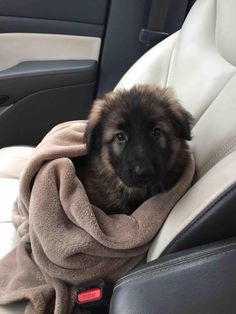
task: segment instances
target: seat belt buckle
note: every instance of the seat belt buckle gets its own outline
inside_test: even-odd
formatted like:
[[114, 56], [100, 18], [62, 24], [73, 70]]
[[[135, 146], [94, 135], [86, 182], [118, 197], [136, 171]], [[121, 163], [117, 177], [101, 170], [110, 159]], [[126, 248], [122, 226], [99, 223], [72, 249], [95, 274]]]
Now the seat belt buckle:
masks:
[[97, 279], [99, 280], [92, 281], [85, 283], [84, 283], [80, 286], [79, 287], [76, 292], [76, 298], [77, 304], [81, 307], [87, 308], [88, 307], [95, 307], [101, 305], [109, 306], [110, 300], [112, 294], [113, 286], [109, 283], [106, 282], [102, 279]]

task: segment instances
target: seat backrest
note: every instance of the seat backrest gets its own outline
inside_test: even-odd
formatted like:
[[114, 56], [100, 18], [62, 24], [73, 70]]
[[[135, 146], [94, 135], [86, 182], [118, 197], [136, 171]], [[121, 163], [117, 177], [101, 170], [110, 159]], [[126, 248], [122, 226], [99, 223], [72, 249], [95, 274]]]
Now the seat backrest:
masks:
[[149, 83], [172, 87], [181, 103], [195, 118], [191, 146], [196, 162], [196, 176], [194, 185], [175, 206], [152, 245], [148, 255], [148, 260], [152, 260], [163, 254], [231, 236], [236, 235], [236, 214], [234, 208], [236, 204], [236, 77], [236, 37], [235, 33], [236, 21], [235, 17], [236, 7], [236, 0], [198, 0], [190, 12], [181, 30], [147, 52], [124, 76], [116, 88], [129, 88], [135, 84]]

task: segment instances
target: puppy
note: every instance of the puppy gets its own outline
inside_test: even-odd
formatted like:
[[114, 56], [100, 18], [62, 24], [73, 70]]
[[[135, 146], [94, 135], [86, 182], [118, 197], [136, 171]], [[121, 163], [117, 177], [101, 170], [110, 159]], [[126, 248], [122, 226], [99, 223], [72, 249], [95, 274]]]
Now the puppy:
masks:
[[103, 99], [95, 100], [89, 116], [87, 130], [85, 135], [88, 154], [86, 160], [83, 165], [86, 176], [82, 175], [81, 179], [91, 203], [97, 206], [108, 214], [130, 214], [147, 199], [156, 194], [171, 189], [179, 179], [185, 168], [189, 158], [189, 150], [185, 140], [191, 140], [191, 130], [192, 116], [184, 110], [169, 90], [149, 85], [138, 85], [129, 90], [115, 91], [106, 94]]

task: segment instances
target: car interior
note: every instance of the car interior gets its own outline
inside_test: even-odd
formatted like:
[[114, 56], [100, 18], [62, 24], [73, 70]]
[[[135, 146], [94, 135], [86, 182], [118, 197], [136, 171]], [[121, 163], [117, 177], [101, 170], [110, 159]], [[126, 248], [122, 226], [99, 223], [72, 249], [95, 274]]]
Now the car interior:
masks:
[[[18, 244], [20, 240], [11, 222], [11, 209], [18, 194], [20, 174], [37, 145], [52, 127], [64, 121], [86, 119], [93, 100], [114, 89], [129, 89], [136, 84], [154, 84], [164, 87], [171, 87], [185, 109], [194, 116], [191, 146], [195, 161], [196, 170], [192, 186], [174, 207], [150, 247], [145, 264], [136, 268], [118, 281], [114, 287], [109, 305], [98, 309], [95, 305], [91, 307], [92, 313], [131, 314], [197, 314], [201, 313], [224, 314], [235, 314], [236, 268], [236, 90], [236, 35], [234, 30], [236, 6], [235, 0], [181, 0], [90, 0], [12, 1], [0, 0], [0, 239], [0, 259]], [[0, 306], [0, 314], [24, 313], [26, 299], [19, 303]]]

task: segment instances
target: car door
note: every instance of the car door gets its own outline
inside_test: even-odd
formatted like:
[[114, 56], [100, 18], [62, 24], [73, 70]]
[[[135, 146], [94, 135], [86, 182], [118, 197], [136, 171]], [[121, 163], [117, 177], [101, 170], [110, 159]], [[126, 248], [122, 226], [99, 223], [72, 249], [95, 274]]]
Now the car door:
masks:
[[52, 126], [62, 121], [86, 118], [90, 105], [95, 93], [98, 64], [102, 40], [104, 33], [109, 0], [70, 0], [66, 1], [60, 0], [0, 0], [0, 142], [0, 146], [4, 146], [22, 144], [35, 145]]
[[[163, 0], [55, 0], [0, 0], [0, 147], [15, 145], [37, 145], [42, 138], [54, 125], [67, 120], [86, 119], [93, 99], [114, 87], [121, 77], [136, 60], [149, 48], [158, 41], [165, 37], [159, 36], [158, 31], [168, 20], [168, 11], [176, 16], [176, 9], [170, 10], [176, 1], [168, 0], [168, 4]], [[140, 36], [142, 28], [148, 27], [157, 28], [157, 34], [144, 31], [145, 37], [144, 43]], [[146, 36], [151, 40], [151, 45], [147, 45]], [[187, 0], [182, 5], [178, 7], [186, 7]], [[175, 18], [169, 18], [172, 25]], [[163, 14], [163, 8], [167, 13], [160, 19]], [[170, 30], [175, 31], [177, 26]]]

